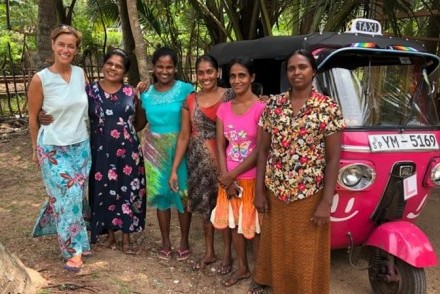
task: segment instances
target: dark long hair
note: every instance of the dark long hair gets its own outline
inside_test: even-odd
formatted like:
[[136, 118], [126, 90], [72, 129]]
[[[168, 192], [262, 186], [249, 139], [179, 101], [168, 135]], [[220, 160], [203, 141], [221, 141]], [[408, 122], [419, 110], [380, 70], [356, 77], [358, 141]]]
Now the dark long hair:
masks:
[[[315, 73], [317, 72], [317, 64], [315, 59], [313, 55], [308, 51], [304, 49], [298, 49], [289, 54], [286, 60], [288, 61], [292, 56], [297, 55], [301, 55], [305, 57], [309, 62], [312, 68]], [[287, 70], [288, 63], [287, 61], [286, 64], [286, 68]]]
[[213, 68], [218, 69], [218, 62], [213, 56], [206, 54], [207, 55], [203, 55], [197, 58], [195, 66], [196, 68], [197, 69], [200, 63], [204, 61], [210, 63]]
[[[175, 68], [177, 68], [178, 59], [176, 51], [174, 49], [164, 46], [155, 50], [154, 54], [153, 52], [152, 61], [153, 67], [154, 67], [159, 58], [166, 56], [170, 56], [173, 62]], [[153, 81], [154, 83], [158, 82], [158, 80], [155, 74], [153, 74]]]
[[122, 58], [124, 67], [124, 70], [125, 74], [129, 70], [131, 63], [130, 59], [127, 53], [123, 50], [119, 48], [114, 48], [107, 52], [104, 56], [104, 63], [106, 63], [108, 59], [115, 55], [119, 56]]
[[161, 47], [155, 50], [152, 57], [152, 64], [155, 65], [159, 58], [165, 56], [170, 56], [173, 61], [175, 67], [177, 67], [178, 59], [176, 51], [174, 49], [164, 46], [165, 47]]
[[237, 57], [231, 60], [229, 64], [229, 73], [231, 68], [231, 67], [236, 64], [238, 64], [242, 66], [247, 69], [250, 75], [251, 76], [255, 74], [255, 68], [253, 60], [251, 58], [244, 56], [239, 56], [241, 57]]

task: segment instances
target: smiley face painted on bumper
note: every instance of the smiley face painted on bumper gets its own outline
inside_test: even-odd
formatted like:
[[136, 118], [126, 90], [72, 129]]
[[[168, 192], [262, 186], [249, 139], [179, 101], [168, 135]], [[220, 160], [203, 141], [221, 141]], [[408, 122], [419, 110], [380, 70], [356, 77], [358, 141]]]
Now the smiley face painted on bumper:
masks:
[[[342, 202], [340, 196], [336, 193], [333, 198], [333, 203], [331, 209], [331, 214], [332, 214], [330, 218], [331, 222], [342, 222], [347, 221], [351, 219], [356, 216], [359, 212], [358, 210], [353, 210], [353, 209], [356, 199], [355, 197], [350, 197], [346, 204]], [[337, 217], [333, 215], [338, 215], [338, 217]]]

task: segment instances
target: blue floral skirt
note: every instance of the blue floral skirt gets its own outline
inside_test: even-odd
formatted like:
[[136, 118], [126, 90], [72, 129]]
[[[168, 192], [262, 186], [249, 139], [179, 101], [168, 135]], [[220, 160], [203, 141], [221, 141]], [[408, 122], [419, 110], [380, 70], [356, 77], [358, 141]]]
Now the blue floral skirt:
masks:
[[64, 258], [68, 259], [85, 251], [90, 250], [90, 246], [84, 218], [84, 205], [86, 204], [85, 193], [91, 162], [90, 144], [88, 140], [72, 145], [64, 146], [46, 145], [42, 144], [42, 135], [38, 140], [38, 157], [44, 184], [49, 198], [44, 204], [33, 229], [32, 236], [36, 237], [44, 235], [57, 234], [61, 252]]

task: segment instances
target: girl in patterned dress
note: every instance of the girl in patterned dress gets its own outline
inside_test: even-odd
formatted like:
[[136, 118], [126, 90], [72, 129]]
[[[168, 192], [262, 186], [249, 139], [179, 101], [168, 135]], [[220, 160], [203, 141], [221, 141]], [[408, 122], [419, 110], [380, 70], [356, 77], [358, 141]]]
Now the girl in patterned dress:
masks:
[[[217, 260], [214, 249], [214, 228], [209, 218], [215, 205], [218, 191], [218, 179], [219, 173], [216, 144], [216, 112], [222, 102], [230, 100], [234, 93], [229, 89], [218, 87], [217, 82], [219, 74], [217, 61], [209, 55], [203, 55], [197, 59], [196, 64], [197, 79], [201, 89], [196, 93], [192, 93], [186, 99], [181, 109], [182, 122], [173, 163], [169, 185], [174, 191], [178, 180], [177, 169], [186, 153], [188, 166], [188, 209], [191, 213], [196, 212], [202, 214], [205, 243], [205, 252], [202, 258], [192, 265], [193, 270], [203, 269]], [[224, 257], [218, 269], [218, 274], [227, 274], [231, 269], [232, 265], [230, 249], [231, 237], [229, 230], [223, 230], [224, 236]]]

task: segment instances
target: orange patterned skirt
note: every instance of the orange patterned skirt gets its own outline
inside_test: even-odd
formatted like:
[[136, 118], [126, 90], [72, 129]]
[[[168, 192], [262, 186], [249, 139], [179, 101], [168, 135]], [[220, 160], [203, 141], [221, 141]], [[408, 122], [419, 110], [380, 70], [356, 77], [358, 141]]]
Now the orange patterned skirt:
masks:
[[287, 204], [280, 201], [270, 192], [269, 197], [269, 212], [265, 215], [261, 233], [259, 249], [256, 261], [254, 280], [260, 284], [271, 286], [274, 293], [304, 294], [329, 293], [330, 267], [330, 232], [329, 225], [317, 226], [311, 222], [311, 218], [322, 197], [322, 190], [313, 196]]
[[223, 188], [219, 187], [216, 205], [211, 214], [211, 222], [216, 229], [222, 229], [229, 228], [233, 229], [237, 228], [239, 234], [243, 234], [246, 239], [253, 239], [256, 233], [260, 233], [260, 226], [261, 218], [255, 208], [253, 203], [255, 194], [255, 179], [240, 179], [236, 183], [243, 188], [242, 198], [235, 197], [228, 199], [226, 192]]

